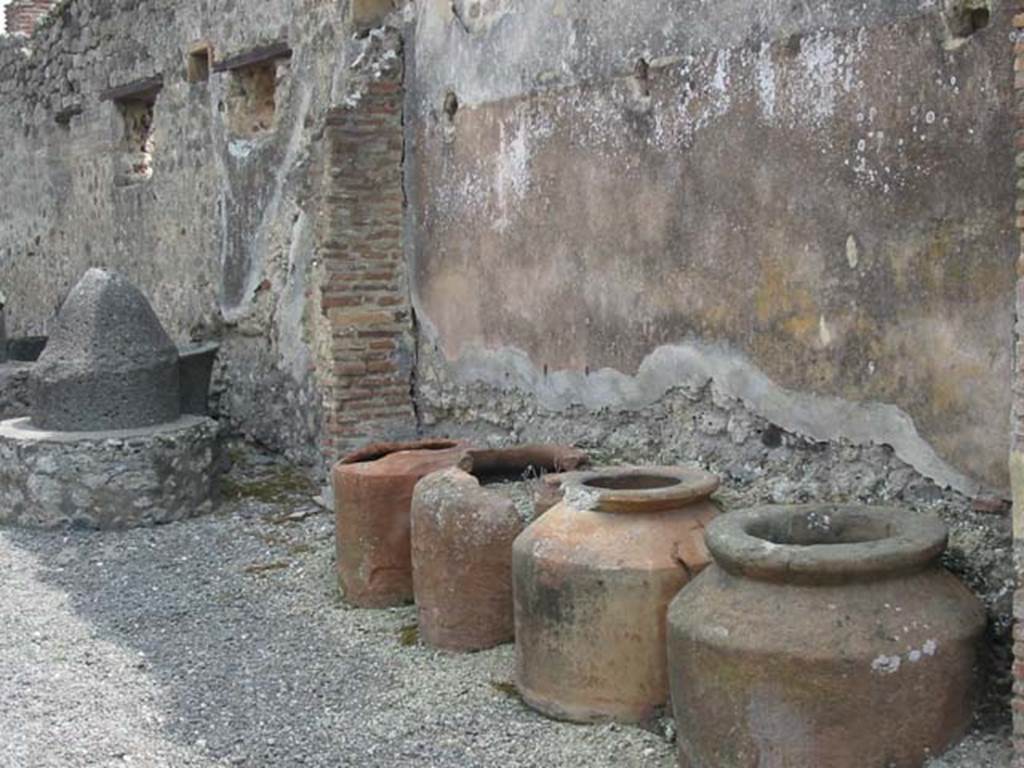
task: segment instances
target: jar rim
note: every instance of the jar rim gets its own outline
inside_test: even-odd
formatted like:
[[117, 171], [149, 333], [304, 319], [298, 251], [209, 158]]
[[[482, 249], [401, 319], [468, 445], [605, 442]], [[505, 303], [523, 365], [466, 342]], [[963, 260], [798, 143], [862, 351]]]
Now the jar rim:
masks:
[[416, 452], [444, 451], [459, 448], [463, 445], [459, 440], [444, 438], [427, 439], [401, 442], [384, 442], [370, 443], [342, 458], [337, 464], [342, 465], [364, 464], [378, 461], [394, 454]]
[[676, 508], [708, 497], [717, 490], [720, 481], [716, 476], [699, 469], [679, 466], [631, 466], [610, 468], [566, 474], [563, 484], [566, 490], [566, 498], [578, 501], [578, 505], [594, 511], [613, 512], [656, 512]]
[[769, 505], [734, 512], [720, 516], [707, 528], [706, 541], [715, 563], [732, 574], [760, 580], [821, 584], [858, 578], [869, 579], [922, 570], [937, 561], [947, 547], [948, 529], [938, 518], [893, 507], [831, 504], [807, 504], [790, 506]]

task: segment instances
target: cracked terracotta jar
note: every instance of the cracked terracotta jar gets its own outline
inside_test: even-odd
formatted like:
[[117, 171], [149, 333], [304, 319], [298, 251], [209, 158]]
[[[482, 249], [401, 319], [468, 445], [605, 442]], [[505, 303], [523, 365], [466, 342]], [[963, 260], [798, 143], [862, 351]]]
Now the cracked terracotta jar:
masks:
[[414, 487], [419, 480], [430, 473], [457, 464], [466, 446], [451, 440], [426, 440], [417, 442], [372, 444], [341, 460], [331, 472], [335, 497], [337, 564], [340, 586], [347, 601], [359, 607], [383, 607], [405, 604], [413, 599], [410, 529], [410, 510]]
[[709, 498], [719, 485], [716, 477], [702, 471], [676, 467], [644, 467], [569, 474], [563, 480], [564, 500], [537, 519], [517, 539], [513, 548], [516, 648], [516, 685], [527, 704], [552, 717], [581, 722], [607, 721], [642, 722], [656, 716], [669, 697], [665, 645], [667, 605], [681, 588], [710, 561], [704, 545], [704, 527], [718, 512]]
[[574, 469], [586, 460], [586, 455], [573, 447], [553, 445], [533, 445], [502, 449], [466, 451], [458, 467], [433, 473], [417, 483], [412, 502], [412, 559], [415, 600], [418, 607], [420, 637], [430, 646], [462, 652], [481, 650], [512, 641], [514, 635], [511, 558], [513, 541], [534, 516], [545, 473]]
[[707, 543], [715, 562], [677, 596], [669, 612], [669, 659], [680, 763], [684, 768], [818, 768], [913, 768], [944, 751], [964, 733], [971, 720], [972, 671], [986, 618], [980, 602], [938, 562], [946, 546], [947, 529], [938, 520], [894, 509], [853, 506], [810, 505], [794, 507], [763, 507], [722, 516], [708, 528]]

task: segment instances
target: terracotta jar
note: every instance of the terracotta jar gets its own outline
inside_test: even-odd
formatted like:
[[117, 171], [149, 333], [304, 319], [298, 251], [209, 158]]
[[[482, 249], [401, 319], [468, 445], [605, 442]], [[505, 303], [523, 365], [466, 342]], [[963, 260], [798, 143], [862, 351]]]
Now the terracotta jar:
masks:
[[340, 586], [347, 601], [359, 607], [386, 607], [410, 602], [413, 597], [410, 533], [410, 507], [415, 484], [427, 474], [456, 464], [466, 446], [451, 440], [428, 440], [419, 442], [373, 444], [343, 459], [332, 470], [332, 480], [335, 496], [337, 559]]
[[686, 768], [814, 768], [912, 768], [941, 753], [964, 733], [971, 719], [972, 666], [986, 619], [980, 602], [938, 563], [946, 544], [946, 529], [940, 521], [894, 509], [851, 506], [811, 505], [794, 507], [763, 507], [722, 516], [709, 527], [707, 543], [715, 562], [674, 599], [669, 613], [669, 658], [680, 765]]
[[702, 471], [676, 467], [649, 467], [574, 473], [564, 479], [564, 500], [536, 520], [517, 538], [513, 548], [517, 687], [526, 702], [548, 716], [580, 722], [604, 721], [641, 722], [653, 717], [666, 703], [668, 692], [665, 646], [666, 607], [681, 587], [710, 561], [703, 543], [704, 527], [718, 512], [708, 498], [718, 487], [718, 479]]
[[485, 649], [511, 641], [514, 635], [513, 622], [511, 557], [513, 541], [533, 517], [543, 473], [578, 467], [586, 458], [584, 453], [568, 446], [540, 445], [502, 449], [466, 451], [457, 468], [435, 472], [417, 483], [412, 502], [412, 559], [415, 599], [418, 607], [420, 636], [427, 644], [443, 649], [466, 652]]

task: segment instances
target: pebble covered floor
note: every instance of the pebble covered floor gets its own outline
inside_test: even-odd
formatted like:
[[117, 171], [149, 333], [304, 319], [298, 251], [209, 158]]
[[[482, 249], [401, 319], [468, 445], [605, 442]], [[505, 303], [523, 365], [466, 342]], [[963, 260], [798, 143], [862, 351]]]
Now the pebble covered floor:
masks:
[[[512, 687], [513, 647], [462, 656], [431, 650], [418, 643], [414, 608], [359, 610], [348, 608], [338, 597], [334, 577], [333, 517], [312, 502], [313, 490], [301, 476], [250, 449], [235, 448], [236, 464], [226, 485], [226, 502], [215, 515], [155, 528], [118, 532], [0, 530], [0, 768], [33, 768], [93, 766], [383, 766], [599, 768], [674, 767], [671, 721], [656, 722], [650, 730], [619, 726], [578, 726], [550, 721], [523, 706]], [[935, 766], [977, 768], [1010, 765], [1006, 731], [998, 724], [975, 736]]]

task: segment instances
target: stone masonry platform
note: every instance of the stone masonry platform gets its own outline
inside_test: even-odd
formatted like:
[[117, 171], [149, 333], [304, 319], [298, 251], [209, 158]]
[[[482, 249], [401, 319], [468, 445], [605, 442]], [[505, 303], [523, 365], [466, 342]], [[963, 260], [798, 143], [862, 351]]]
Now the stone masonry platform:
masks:
[[0, 422], [0, 523], [47, 528], [66, 526], [101, 529], [125, 528], [161, 524], [210, 512], [216, 497], [214, 488], [220, 464], [216, 422], [204, 417], [188, 415], [167, 423], [147, 428], [90, 432], [51, 432], [34, 427], [26, 417]]

